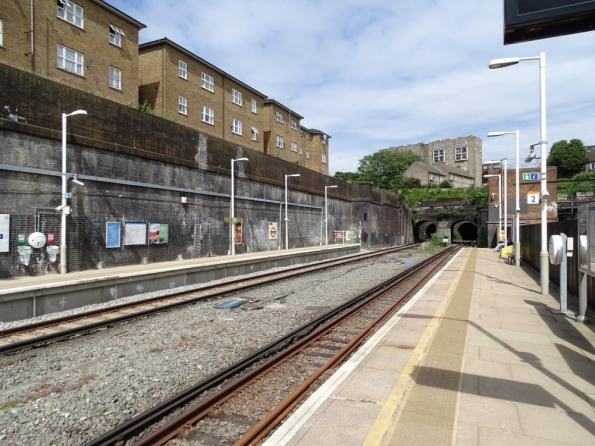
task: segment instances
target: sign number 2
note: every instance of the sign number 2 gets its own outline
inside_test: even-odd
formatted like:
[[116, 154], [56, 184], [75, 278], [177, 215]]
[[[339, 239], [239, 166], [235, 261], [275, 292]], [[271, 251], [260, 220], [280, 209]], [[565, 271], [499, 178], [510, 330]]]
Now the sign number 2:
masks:
[[540, 202], [539, 197], [539, 193], [528, 193], [527, 196], [527, 203], [530, 204], [539, 204]]

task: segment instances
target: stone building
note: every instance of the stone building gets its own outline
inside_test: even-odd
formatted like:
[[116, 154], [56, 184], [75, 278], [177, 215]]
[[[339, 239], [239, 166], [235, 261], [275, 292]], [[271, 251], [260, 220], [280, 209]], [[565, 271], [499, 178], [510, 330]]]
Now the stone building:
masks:
[[138, 100], [138, 32], [146, 26], [106, 3], [98, 0], [67, 0], [45, 1], [11, 0], [2, 2], [0, 13], [0, 63], [31, 72], [58, 82], [116, 102], [126, 103]]
[[447, 179], [452, 187], [459, 188], [469, 187], [474, 184], [475, 179], [467, 171], [444, 164], [437, 163], [432, 165], [420, 162], [415, 162], [403, 173], [407, 177], [419, 179], [422, 186], [433, 185], [438, 185]]
[[474, 136], [467, 136], [451, 139], [447, 139], [424, 143], [411, 144], [403, 146], [393, 147], [388, 149], [403, 152], [410, 151], [422, 157], [424, 163], [432, 165], [442, 165], [449, 166], [466, 171], [474, 180], [474, 185], [479, 186], [482, 184], [482, 140]]

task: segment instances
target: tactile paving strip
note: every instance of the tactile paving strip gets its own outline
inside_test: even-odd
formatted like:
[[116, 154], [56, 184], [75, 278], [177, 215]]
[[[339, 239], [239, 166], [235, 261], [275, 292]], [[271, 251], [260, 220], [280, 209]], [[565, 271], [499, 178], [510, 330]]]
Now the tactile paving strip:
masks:
[[477, 253], [475, 249], [467, 262], [453, 296], [445, 312], [431, 344], [421, 365], [417, 367], [414, 376], [414, 383], [408, 393], [406, 401], [400, 412], [393, 431], [387, 444], [403, 446], [412, 445], [451, 445], [453, 441], [458, 398], [462, 377], [462, 370], [472, 295]]

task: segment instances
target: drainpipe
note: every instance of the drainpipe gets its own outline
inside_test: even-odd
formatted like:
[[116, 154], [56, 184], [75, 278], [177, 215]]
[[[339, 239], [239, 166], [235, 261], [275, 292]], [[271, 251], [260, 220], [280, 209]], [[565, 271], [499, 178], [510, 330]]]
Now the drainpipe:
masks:
[[35, 72], [34, 46], [34, 1], [30, 0], [30, 27], [29, 34], [30, 44], [31, 72]]

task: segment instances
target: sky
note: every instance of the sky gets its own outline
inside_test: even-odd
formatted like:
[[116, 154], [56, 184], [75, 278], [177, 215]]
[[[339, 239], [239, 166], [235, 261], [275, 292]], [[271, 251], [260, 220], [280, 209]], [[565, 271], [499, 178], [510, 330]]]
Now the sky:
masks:
[[515, 135], [487, 138], [489, 131], [520, 131], [521, 167], [531, 145], [540, 141], [540, 95], [539, 62], [531, 59], [503, 69], [492, 70], [487, 67], [492, 59], [508, 57], [534, 57], [545, 51], [546, 67], [547, 147], [560, 140], [580, 139], [587, 145], [595, 145], [595, 31], [504, 46], [503, 41], [503, 0], [422, 0], [408, 1], [382, 0], [216, 0], [106, 0], [110, 4], [147, 26], [139, 35], [139, 44], [166, 37], [241, 81], [303, 116], [302, 126], [323, 131], [330, 136], [329, 172], [355, 172], [364, 156], [389, 147], [472, 135], [483, 139], [483, 161], [508, 158], [511, 166], [515, 164]]

